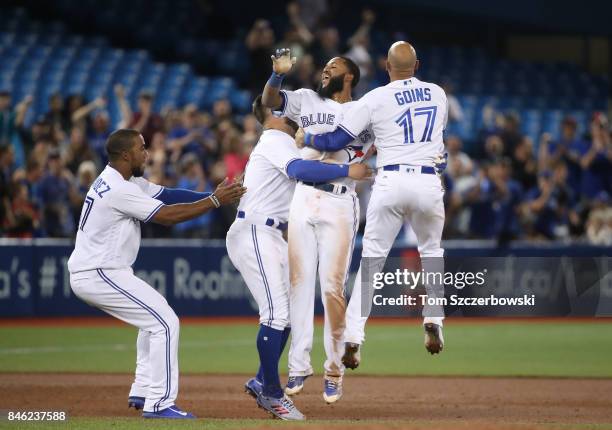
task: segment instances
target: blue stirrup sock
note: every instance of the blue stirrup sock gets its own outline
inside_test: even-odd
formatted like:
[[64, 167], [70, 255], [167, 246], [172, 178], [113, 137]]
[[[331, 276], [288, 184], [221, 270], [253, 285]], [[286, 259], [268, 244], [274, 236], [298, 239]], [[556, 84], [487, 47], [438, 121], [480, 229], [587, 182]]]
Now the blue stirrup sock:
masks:
[[278, 365], [280, 358], [282, 339], [284, 331], [275, 329], [261, 324], [257, 338], [257, 347], [260, 359], [260, 364], [263, 375], [263, 395], [278, 398], [283, 397], [283, 391], [281, 387], [278, 369]]
[[[283, 330], [282, 334], [280, 346], [280, 349], [279, 360], [282, 355], [288, 340], [291, 331], [291, 327], [287, 327]], [[258, 371], [256, 375], [256, 379], [263, 384], [264, 379], [263, 368], [261, 364], [259, 365]]]

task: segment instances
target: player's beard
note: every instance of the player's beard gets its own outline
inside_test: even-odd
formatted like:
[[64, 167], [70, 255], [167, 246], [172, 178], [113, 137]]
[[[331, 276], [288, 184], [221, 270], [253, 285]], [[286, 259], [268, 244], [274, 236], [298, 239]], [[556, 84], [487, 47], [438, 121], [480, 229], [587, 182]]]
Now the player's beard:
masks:
[[330, 98], [336, 93], [342, 91], [345, 74], [344, 74], [333, 77], [330, 77], [327, 86], [323, 87], [322, 82], [318, 85], [317, 92], [322, 98]]
[[132, 170], [132, 176], [137, 177], [142, 177], [144, 174], [144, 166], [140, 165], [142, 166], [133, 167]]

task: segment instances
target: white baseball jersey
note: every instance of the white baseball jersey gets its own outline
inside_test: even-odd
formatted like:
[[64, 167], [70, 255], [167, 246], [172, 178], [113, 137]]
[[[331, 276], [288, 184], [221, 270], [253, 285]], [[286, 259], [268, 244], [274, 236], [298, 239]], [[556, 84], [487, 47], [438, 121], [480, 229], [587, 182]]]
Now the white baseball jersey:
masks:
[[359, 101], [355, 102], [345, 114], [340, 126], [354, 138], [370, 126], [375, 136], [375, 143], [377, 150], [377, 167], [396, 164], [403, 164], [419, 166], [433, 166], [436, 155], [444, 151], [443, 132], [446, 126], [448, 114], [448, 105], [445, 93], [438, 85], [422, 81], [413, 77], [408, 79], [394, 81], [385, 86], [377, 88], [364, 95]]
[[247, 189], [246, 194], [241, 198], [238, 210], [243, 211], [248, 215], [259, 215], [277, 219], [281, 222], [287, 222], [289, 214], [289, 208], [295, 187], [295, 181], [288, 178], [286, 169], [290, 162], [300, 158], [300, 154], [293, 138], [286, 133], [273, 129], [264, 131], [250, 156], [245, 174], [244, 185]]
[[[339, 103], [333, 100], [321, 97], [314, 91], [307, 89], [300, 89], [296, 91], [281, 91], [283, 103], [281, 114], [294, 121], [307, 132], [313, 134], [319, 134], [333, 131], [343, 119], [346, 113], [356, 102]], [[342, 150], [335, 152], [321, 152], [309, 147], [302, 148], [300, 155], [304, 159], [313, 159], [336, 164], [351, 164], [360, 162], [374, 142], [374, 135], [370, 128], [364, 128], [355, 136], [355, 141]], [[329, 183], [346, 185], [353, 190], [355, 181], [348, 177], [335, 179]]]
[[164, 204], [152, 197], [161, 193], [163, 187], [151, 183], [145, 179], [132, 177], [128, 182], [115, 168], [107, 166], [93, 183], [88, 192], [82, 210], [77, 233], [75, 248], [68, 261], [68, 268], [71, 273], [96, 269], [121, 269], [131, 267], [136, 259], [141, 240], [140, 221], [148, 222]]

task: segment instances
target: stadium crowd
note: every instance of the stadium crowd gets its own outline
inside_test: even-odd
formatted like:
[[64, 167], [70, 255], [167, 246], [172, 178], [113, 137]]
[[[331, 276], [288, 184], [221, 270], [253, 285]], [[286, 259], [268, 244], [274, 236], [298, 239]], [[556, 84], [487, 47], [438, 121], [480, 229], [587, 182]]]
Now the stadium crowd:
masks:
[[[458, 136], [447, 135], [448, 166], [444, 176], [447, 210], [444, 238], [495, 239], [503, 243], [513, 239], [575, 241], [612, 246], [612, 141], [609, 123], [604, 113], [593, 114], [584, 135], [579, 135], [576, 120], [570, 116], [563, 118], [560, 136], [544, 134], [537, 143], [522, 133], [519, 117], [512, 112], [497, 112], [490, 106], [483, 110], [481, 127], [466, 151]], [[0, 99], [0, 237], [74, 237], [84, 197], [89, 186], [107, 162], [103, 144], [112, 130], [105, 99], [100, 97], [88, 103], [78, 94], [65, 98], [56, 93], [49, 98], [48, 112], [27, 126], [24, 119], [33, 98], [12, 101], [10, 91], [1, 91]], [[147, 173], [150, 180], [163, 185], [201, 191], [211, 190], [225, 177], [233, 178], [244, 170], [261, 130], [253, 115], [235, 115], [228, 100], [217, 100], [209, 113], [191, 105], [154, 112], [154, 94], [140, 93], [136, 106], [130, 106], [121, 85], [113, 88], [120, 107], [122, 120], [120, 126], [140, 130], [148, 145], [149, 156]], [[336, 55], [347, 55], [359, 65], [362, 79], [354, 94], [357, 98], [372, 87], [387, 83], [384, 57], [371, 57], [369, 49], [370, 29], [376, 18], [370, 10], [363, 11], [361, 24], [352, 36], [342, 42], [335, 27], [317, 25], [317, 15], [326, 12], [312, 7], [306, 14], [293, 2], [287, 9], [290, 24], [279, 41], [267, 20], [256, 20], [244, 41], [250, 53], [251, 79], [248, 85], [254, 95], [261, 90], [270, 72], [270, 54], [278, 47], [290, 47], [300, 60], [283, 84], [286, 89], [316, 88], [323, 63]], [[143, 230], [144, 237], [223, 238], [235, 215], [231, 208], [214, 212], [171, 228], [147, 224]], [[450, 121], [462, 121], [461, 106], [449, 88]], [[360, 185], [362, 205], [367, 203], [369, 184]]]

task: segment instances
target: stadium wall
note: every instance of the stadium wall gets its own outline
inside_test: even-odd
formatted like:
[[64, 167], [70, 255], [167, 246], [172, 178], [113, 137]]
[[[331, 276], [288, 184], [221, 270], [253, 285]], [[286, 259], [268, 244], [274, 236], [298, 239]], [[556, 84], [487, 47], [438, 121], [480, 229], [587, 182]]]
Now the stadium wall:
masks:
[[[224, 241], [178, 240], [143, 240], [138, 258], [134, 266], [135, 273], [163, 294], [179, 316], [237, 316], [256, 315], [256, 306], [240, 275], [234, 268], [227, 255]], [[59, 239], [40, 239], [28, 240], [0, 239], [0, 317], [39, 316], [77, 316], [102, 315], [102, 313], [75, 297], [70, 288], [66, 263], [73, 248], [72, 241]], [[521, 257], [538, 256], [561, 256], [565, 255], [591, 257], [612, 255], [612, 248], [569, 245], [547, 245], [537, 246], [519, 243], [505, 248], [499, 248], [495, 243], [486, 241], [449, 241], [444, 244], [447, 256], [462, 257], [476, 256], [501, 257], [512, 255]], [[395, 246], [390, 255], [397, 257], [418, 256], [417, 250], [409, 246]], [[354, 252], [351, 271], [354, 277], [358, 267], [361, 248], [358, 243]], [[317, 300], [316, 314], [322, 314], [321, 304]]]

